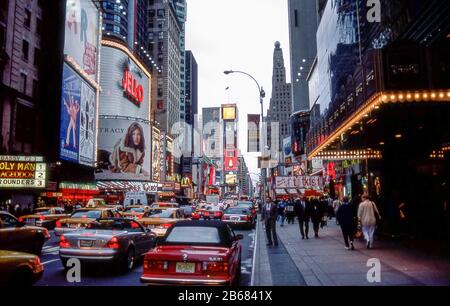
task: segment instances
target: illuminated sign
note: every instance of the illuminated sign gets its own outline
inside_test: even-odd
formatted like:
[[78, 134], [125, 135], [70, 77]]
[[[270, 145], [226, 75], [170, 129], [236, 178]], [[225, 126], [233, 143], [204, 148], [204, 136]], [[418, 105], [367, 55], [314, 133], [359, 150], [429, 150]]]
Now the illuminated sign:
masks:
[[128, 69], [125, 69], [123, 77], [122, 84], [126, 96], [133, 102], [137, 105], [140, 106], [140, 105], [144, 100], [144, 89], [142, 85], [137, 82], [139, 81], [136, 80]]
[[222, 107], [222, 119], [225, 120], [235, 120], [236, 118], [236, 107], [234, 106], [230, 106], [226, 107]]
[[226, 184], [229, 185], [233, 185], [237, 184], [237, 175], [235, 174], [226, 174], [225, 179]]
[[44, 158], [40, 157], [16, 156], [0, 156], [0, 188], [46, 188], [46, 164], [42, 162]]
[[299, 189], [316, 188], [320, 188], [323, 186], [323, 182], [322, 177], [318, 176], [299, 176], [295, 177], [276, 177], [275, 180], [275, 188], [290, 189]]

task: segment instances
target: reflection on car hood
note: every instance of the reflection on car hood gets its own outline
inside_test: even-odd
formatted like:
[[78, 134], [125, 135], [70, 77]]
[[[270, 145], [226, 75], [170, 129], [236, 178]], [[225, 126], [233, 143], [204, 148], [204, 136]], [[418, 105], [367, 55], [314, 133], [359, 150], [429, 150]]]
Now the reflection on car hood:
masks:
[[100, 238], [116, 236], [125, 235], [123, 234], [129, 233], [125, 230], [111, 230], [91, 229], [85, 229], [73, 232], [64, 234], [65, 237], [71, 237], [76, 238], [74, 237], [83, 238]]

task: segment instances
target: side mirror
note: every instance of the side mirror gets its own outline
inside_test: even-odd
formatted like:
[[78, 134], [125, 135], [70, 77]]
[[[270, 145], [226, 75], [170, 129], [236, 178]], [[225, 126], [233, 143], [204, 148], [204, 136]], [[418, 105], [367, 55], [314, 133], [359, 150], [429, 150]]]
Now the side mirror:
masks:
[[244, 238], [242, 234], [237, 234], [235, 237], [235, 239], [236, 241], [241, 240]]

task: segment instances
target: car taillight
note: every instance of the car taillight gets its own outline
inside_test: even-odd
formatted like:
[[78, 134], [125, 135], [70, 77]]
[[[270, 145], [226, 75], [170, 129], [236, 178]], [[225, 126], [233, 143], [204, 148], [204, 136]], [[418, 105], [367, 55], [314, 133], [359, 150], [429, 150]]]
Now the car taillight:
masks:
[[245, 216], [241, 217], [241, 219], [248, 221], [250, 219], [249, 216]]
[[161, 228], [168, 229], [174, 224], [170, 223], [165, 223], [167, 224], [162, 224], [157, 227]]
[[168, 262], [166, 261], [158, 261], [148, 260], [144, 260], [144, 269], [147, 270], [167, 270], [168, 268]]
[[209, 216], [209, 212], [204, 212], [205, 217], [206, 216]]
[[230, 218], [230, 216], [224, 215], [222, 216], [222, 220], [229, 220]]
[[63, 235], [61, 237], [60, 235], [60, 240], [59, 244], [60, 248], [69, 248], [70, 246], [70, 244]]
[[252, 211], [252, 214], [255, 214], [256, 212], [256, 210], [254, 208]]
[[40, 221], [45, 220], [45, 217], [41, 215], [39, 218], [39, 220], [42, 220]]
[[62, 228], [61, 221], [57, 220], [59, 221], [56, 221], [56, 227], [60, 228], [61, 226]]
[[107, 244], [107, 248], [116, 249], [120, 248], [119, 247], [119, 243], [117, 237], [114, 237], [110, 239]]
[[139, 219], [143, 217], [144, 214], [142, 213], [138, 214], [137, 215], [138, 220]]
[[202, 266], [202, 270], [205, 272], [227, 272], [228, 270], [228, 263], [224, 262], [203, 262]]
[[19, 217], [18, 220], [19, 222], [23, 222], [23, 217]]
[[221, 216], [221, 212], [215, 212], [214, 215], [217, 216]]

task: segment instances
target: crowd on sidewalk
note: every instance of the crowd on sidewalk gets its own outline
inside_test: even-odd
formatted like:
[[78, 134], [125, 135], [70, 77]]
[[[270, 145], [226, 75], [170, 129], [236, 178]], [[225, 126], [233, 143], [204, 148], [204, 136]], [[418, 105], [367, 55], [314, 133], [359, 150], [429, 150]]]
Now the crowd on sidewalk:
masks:
[[304, 239], [309, 239], [310, 225], [311, 222], [315, 239], [319, 238], [319, 231], [325, 227], [329, 221], [335, 218], [337, 224], [341, 227], [344, 245], [347, 250], [354, 250], [354, 239], [364, 237], [367, 249], [373, 248], [374, 236], [377, 225], [381, 221], [381, 216], [375, 203], [370, 199], [368, 195], [356, 196], [352, 201], [347, 197], [343, 197], [339, 199], [334, 199], [322, 197], [314, 197], [308, 198], [304, 197], [293, 200], [277, 200], [267, 199], [264, 207], [261, 207], [262, 222], [264, 223], [267, 237], [267, 246], [278, 245], [278, 237], [276, 232], [277, 222], [281, 228], [286, 224], [294, 224], [296, 219], [298, 220], [300, 236]]

